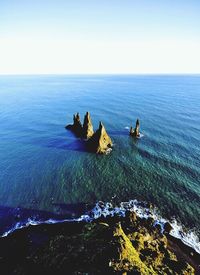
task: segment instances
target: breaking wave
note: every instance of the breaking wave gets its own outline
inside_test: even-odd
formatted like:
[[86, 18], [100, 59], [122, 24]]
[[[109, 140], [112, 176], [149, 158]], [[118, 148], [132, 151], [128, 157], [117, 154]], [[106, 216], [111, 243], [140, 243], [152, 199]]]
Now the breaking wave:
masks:
[[186, 232], [181, 224], [179, 224], [176, 220], [170, 221], [160, 216], [156, 208], [150, 208], [146, 206], [146, 204], [135, 199], [128, 202], [122, 202], [117, 206], [113, 206], [112, 203], [106, 202], [107, 203], [102, 202], [98, 202], [91, 211], [77, 218], [69, 219], [61, 219], [63, 220], [56, 219], [38, 220], [35, 218], [30, 218], [25, 222], [17, 222], [15, 226], [10, 229], [3, 234], [2, 237], [5, 237], [17, 230], [21, 229], [30, 225], [51, 224], [67, 222], [78, 222], [83, 221], [90, 222], [101, 217], [111, 217], [115, 215], [119, 216], [124, 217], [127, 211], [134, 211], [138, 217], [146, 219], [150, 217], [154, 219], [154, 226], [159, 224], [161, 228], [161, 232], [163, 232], [165, 223], [170, 222], [172, 229], [169, 234], [176, 238], [181, 240], [184, 244], [194, 249], [198, 253], [200, 254], [200, 242], [198, 237], [194, 231], [190, 231]]

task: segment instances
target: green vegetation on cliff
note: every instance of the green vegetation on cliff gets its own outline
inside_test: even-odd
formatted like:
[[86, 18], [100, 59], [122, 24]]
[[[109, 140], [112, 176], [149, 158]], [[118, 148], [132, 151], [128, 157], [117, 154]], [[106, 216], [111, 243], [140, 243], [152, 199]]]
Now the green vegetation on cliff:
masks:
[[[29, 275], [36, 274], [62, 275], [67, 274], [165, 274], [188, 275], [195, 274], [195, 269], [198, 270], [197, 266], [198, 258], [192, 260], [188, 255], [183, 257], [169, 249], [168, 234], [161, 234], [159, 226], [153, 226], [153, 219], [140, 219], [132, 211], [123, 218], [118, 217], [102, 218], [90, 223], [63, 223], [59, 224], [34, 226], [19, 230], [6, 238], [0, 239], [0, 267], [8, 270], [7, 274]], [[186, 259], [190, 261], [189, 265]]]

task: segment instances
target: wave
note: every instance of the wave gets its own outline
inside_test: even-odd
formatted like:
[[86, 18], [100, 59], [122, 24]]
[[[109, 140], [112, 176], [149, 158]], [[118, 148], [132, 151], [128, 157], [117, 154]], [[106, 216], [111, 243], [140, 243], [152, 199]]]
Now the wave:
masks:
[[168, 222], [172, 226], [172, 230], [170, 231], [170, 235], [176, 238], [181, 240], [184, 244], [192, 248], [200, 255], [200, 243], [199, 239], [197, 235], [194, 231], [190, 231], [186, 232], [181, 224], [179, 224], [176, 220], [170, 221], [160, 216], [156, 208], [150, 208], [146, 206], [147, 204], [143, 202], [138, 202], [140, 201], [136, 200], [131, 200], [127, 202], [121, 202], [118, 206], [114, 206], [109, 202], [98, 202], [92, 210], [85, 214], [77, 218], [69, 219], [64, 219], [60, 220], [56, 219], [38, 220], [35, 218], [30, 218], [25, 222], [19, 222], [13, 227], [4, 233], [1, 237], [5, 237], [17, 230], [21, 229], [30, 225], [34, 226], [44, 224], [53, 224], [67, 222], [82, 222], [80, 221], [90, 222], [101, 217], [111, 217], [115, 215], [119, 216], [124, 217], [127, 211], [131, 211], [135, 212], [138, 217], [146, 219], [149, 218], [154, 218], [154, 226], [160, 224], [162, 234], [164, 230], [164, 225]]
[[137, 138], [141, 138], [144, 137], [144, 134], [140, 133], [140, 136]]

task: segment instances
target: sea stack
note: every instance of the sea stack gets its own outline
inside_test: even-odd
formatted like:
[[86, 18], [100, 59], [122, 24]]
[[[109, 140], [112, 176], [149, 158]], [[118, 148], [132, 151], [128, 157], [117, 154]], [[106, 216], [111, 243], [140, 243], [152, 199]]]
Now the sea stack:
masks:
[[133, 137], [139, 138], [140, 137], [139, 126], [140, 126], [139, 119], [136, 120], [136, 125], [134, 129], [133, 128], [131, 125], [130, 130], [130, 135]]
[[91, 113], [87, 112], [84, 118], [84, 122], [82, 126], [79, 113], [75, 114], [73, 117], [73, 124], [67, 125], [66, 128], [67, 129], [71, 130], [77, 137], [82, 137], [80, 138], [86, 139], [86, 144], [89, 151], [94, 152], [98, 154], [104, 154], [108, 153], [111, 148], [113, 144], [111, 139], [108, 135], [104, 126], [101, 121], [99, 124], [99, 127], [96, 132], [94, 132], [90, 114]]
[[88, 139], [92, 137], [94, 133], [93, 127], [91, 119], [90, 114], [89, 112], [86, 112], [86, 114], [84, 118], [83, 129], [83, 137], [84, 139]]
[[83, 128], [80, 120], [80, 116], [78, 112], [77, 115], [76, 113], [73, 117], [73, 124], [70, 124], [66, 126], [66, 129], [70, 129], [69, 130], [73, 131], [76, 136], [80, 137], [82, 136]]
[[96, 153], [100, 154], [104, 154], [108, 152], [111, 148], [113, 144], [111, 139], [107, 133], [105, 128], [102, 122], [99, 123], [99, 127], [98, 129], [88, 141], [87, 143], [89, 150], [90, 150]]

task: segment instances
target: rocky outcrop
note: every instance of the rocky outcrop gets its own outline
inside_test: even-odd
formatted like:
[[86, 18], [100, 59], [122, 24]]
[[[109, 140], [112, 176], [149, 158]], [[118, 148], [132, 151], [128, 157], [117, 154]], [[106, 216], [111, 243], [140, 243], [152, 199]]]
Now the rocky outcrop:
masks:
[[94, 152], [98, 154], [104, 154], [109, 152], [113, 144], [111, 139], [107, 133], [105, 128], [101, 121], [99, 124], [99, 129], [95, 132], [94, 132], [90, 114], [91, 113], [87, 112], [84, 118], [84, 122], [82, 127], [79, 114], [78, 112], [73, 118], [73, 124], [67, 125], [66, 128], [67, 129], [71, 130], [78, 137], [82, 137], [80, 138], [86, 139], [86, 148], [90, 151]]
[[87, 112], [84, 118], [83, 129], [83, 137], [84, 139], [88, 139], [92, 137], [94, 133], [93, 127], [91, 119], [90, 114], [91, 113]]
[[133, 137], [139, 138], [140, 137], [139, 126], [140, 126], [139, 119], [136, 120], [136, 125], [134, 129], [133, 128], [131, 125], [130, 130], [130, 135]]
[[[0, 238], [0, 264], [1, 270], [4, 270], [3, 274], [17, 274], [21, 275], [26, 274], [32, 275], [39, 274], [59, 275], [68, 274], [137, 274], [154, 275], [158, 274], [189, 275], [200, 274], [199, 261], [200, 263], [200, 255], [191, 250], [187, 251], [184, 247], [179, 246], [179, 242], [176, 243], [176, 239], [169, 245], [168, 235], [162, 234], [158, 227], [154, 227], [154, 219], [143, 219], [137, 216], [134, 212], [130, 212], [124, 217], [115, 216], [106, 218], [102, 217], [89, 223], [81, 222], [75, 222], [52, 224], [34, 225], [17, 231], [4, 238]], [[171, 247], [176, 247], [173, 253]]]
[[116, 250], [113, 254], [115, 255], [110, 264], [110, 267], [112, 267], [114, 271], [129, 272], [127, 271], [136, 272], [136, 274], [153, 274], [152, 270], [145, 265], [140, 258], [139, 254], [132, 244], [131, 241], [125, 233], [121, 226], [121, 223], [116, 223], [116, 225], [113, 231], [113, 240], [114, 246]]
[[74, 114], [73, 117], [73, 124], [70, 124], [65, 127], [65, 128], [70, 130], [74, 132], [74, 134], [78, 137], [82, 137], [83, 132], [83, 128], [80, 120], [80, 116], [78, 112], [77, 114]]
[[98, 129], [89, 140], [88, 139], [87, 145], [90, 151], [96, 152], [96, 153], [100, 154], [104, 154], [108, 152], [111, 148], [113, 144], [111, 139], [107, 133], [105, 128], [102, 122], [99, 123], [99, 127]]

